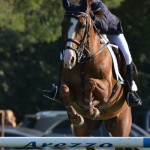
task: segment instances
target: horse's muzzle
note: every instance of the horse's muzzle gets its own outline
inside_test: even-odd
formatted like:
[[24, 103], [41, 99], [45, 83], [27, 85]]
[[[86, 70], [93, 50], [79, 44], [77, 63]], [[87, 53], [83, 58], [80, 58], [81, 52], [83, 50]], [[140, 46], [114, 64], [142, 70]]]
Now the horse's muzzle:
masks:
[[66, 49], [64, 52], [64, 57], [63, 58], [64, 64], [64, 68], [69, 69], [71, 69], [75, 66], [76, 62], [76, 54], [74, 50]]

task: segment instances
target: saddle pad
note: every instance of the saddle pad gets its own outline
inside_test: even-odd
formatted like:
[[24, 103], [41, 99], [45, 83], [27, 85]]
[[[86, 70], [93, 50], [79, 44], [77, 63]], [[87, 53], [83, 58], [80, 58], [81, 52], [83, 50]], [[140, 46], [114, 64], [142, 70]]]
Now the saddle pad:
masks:
[[[112, 47], [118, 48], [118, 46], [113, 44], [108, 44], [108, 46], [107, 47], [112, 57], [114, 69], [115, 71], [115, 73], [117, 80], [120, 80], [121, 84], [124, 84], [124, 80], [121, 75], [119, 71], [118, 63], [117, 60], [116, 55], [115, 55], [113, 50]], [[101, 34], [100, 36], [102, 41], [100, 41], [104, 44], [108, 43], [109, 41], [109, 40], [105, 34]]]
[[122, 85], [123, 83], [124, 85], [124, 80], [121, 75], [119, 71], [118, 63], [117, 60], [116, 55], [115, 55], [113, 50], [112, 49], [113, 46], [116, 47], [116, 45], [110, 44], [107, 46], [110, 53], [112, 57], [114, 69], [115, 71], [115, 73], [117, 80], [120, 80]]

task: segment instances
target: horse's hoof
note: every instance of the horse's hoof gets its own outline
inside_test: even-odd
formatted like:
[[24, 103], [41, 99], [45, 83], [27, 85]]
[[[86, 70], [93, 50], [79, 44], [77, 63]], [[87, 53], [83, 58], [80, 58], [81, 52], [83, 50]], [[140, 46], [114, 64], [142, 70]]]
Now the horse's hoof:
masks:
[[92, 118], [95, 119], [99, 118], [100, 116], [100, 111], [96, 108], [94, 106], [93, 111]]
[[84, 124], [84, 120], [82, 116], [77, 114], [76, 115], [74, 118], [75, 119], [72, 119], [70, 118], [71, 123], [75, 126], [78, 127], [78, 126], [82, 126]]

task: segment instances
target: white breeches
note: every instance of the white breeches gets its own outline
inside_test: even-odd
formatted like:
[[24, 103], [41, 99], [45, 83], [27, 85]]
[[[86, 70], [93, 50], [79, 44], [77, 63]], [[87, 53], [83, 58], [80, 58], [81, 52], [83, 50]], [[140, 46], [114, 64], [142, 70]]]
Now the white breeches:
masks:
[[123, 54], [126, 62], [126, 66], [127, 65], [131, 64], [132, 60], [131, 54], [126, 40], [124, 36], [124, 34], [119, 34], [117, 35], [107, 35], [107, 36], [110, 41], [110, 42], [115, 44], [119, 47]]

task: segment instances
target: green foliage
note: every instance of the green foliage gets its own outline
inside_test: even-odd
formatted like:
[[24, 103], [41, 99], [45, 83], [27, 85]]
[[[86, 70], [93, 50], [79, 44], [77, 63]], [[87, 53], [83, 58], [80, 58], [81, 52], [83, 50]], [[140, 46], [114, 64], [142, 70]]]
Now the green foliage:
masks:
[[124, 0], [110, 0], [112, 1], [108, 0], [101, 0], [110, 8], [118, 8], [120, 5]]
[[[41, 110], [43, 107], [47, 109], [51, 107], [49, 102], [43, 98], [42, 89], [48, 84], [53, 81], [56, 81], [56, 77], [53, 73], [57, 73], [57, 66], [55, 67], [53, 66], [58, 65], [59, 51], [58, 47], [60, 34], [60, 21], [61, 23], [63, 9], [59, 0], [50, 0], [28, 0], [30, 1], [22, 0], [1, 0], [0, 3], [0, 55], [1, 59], [0, 64], [0, 79], [1, 83], [0, 88], [0, 95], [1, 109], [9, 107], [18, 112], [21, 107], [21, 112], [18, 116], [28, 112], [38, 111], [39, 106]], [[56, 45], [53, 41], [58, 41]], [[42, 103], [44, 105], [39, 105]]]
[[[14, 110], [18, 117], [21, 117], [23, 114], [35, 112], [39, 110], [54, 109], [61, 109], [64, 107], [53, 102], [50, 102], [43, 97], [42, 91], [49, 83], [57, 81], [58, 68], [59, 64], [59, 52], [62, 47], [62, 42], [60, 38], [61, 34], [61, 21], [63, 17], [64, 11], [61, 5], [61, 0], [0, 0], [0, 72], [0, 103], [1, 109], [10, 108]], [[149, 23], [150, 17], [150, 1], [148, 0], [143, 1], [137, 0], [103, 0], [112, 10], [116, 14], [121, 18], [123, 25], [126, 38], [127, 37], [133, 58], [139, 70], [139, 76], [138, 80], [140, 94], [148, 107], [150, 99], [149, 93], [150, 75], [150, 61], [149, 53], [150, 27]]]
[[[56, 40], [60, 35], [60, 24], [63, 12], [63, 10], [61, 6], [61, 2], [59, 0], [55, 1], [43, 0], [32, 0], [28, 1], [24, 0], [15, 0], [11, 1], [1, 0], [0, 3], [0, 27], [21, 32], [22, 35], [26, 37], [24, 38], [25, 42], [36, 43], [38, 42], [36, 41], [47, 42], [48, 42]], [[58, 10], [60, 14], [58, 16]]]

